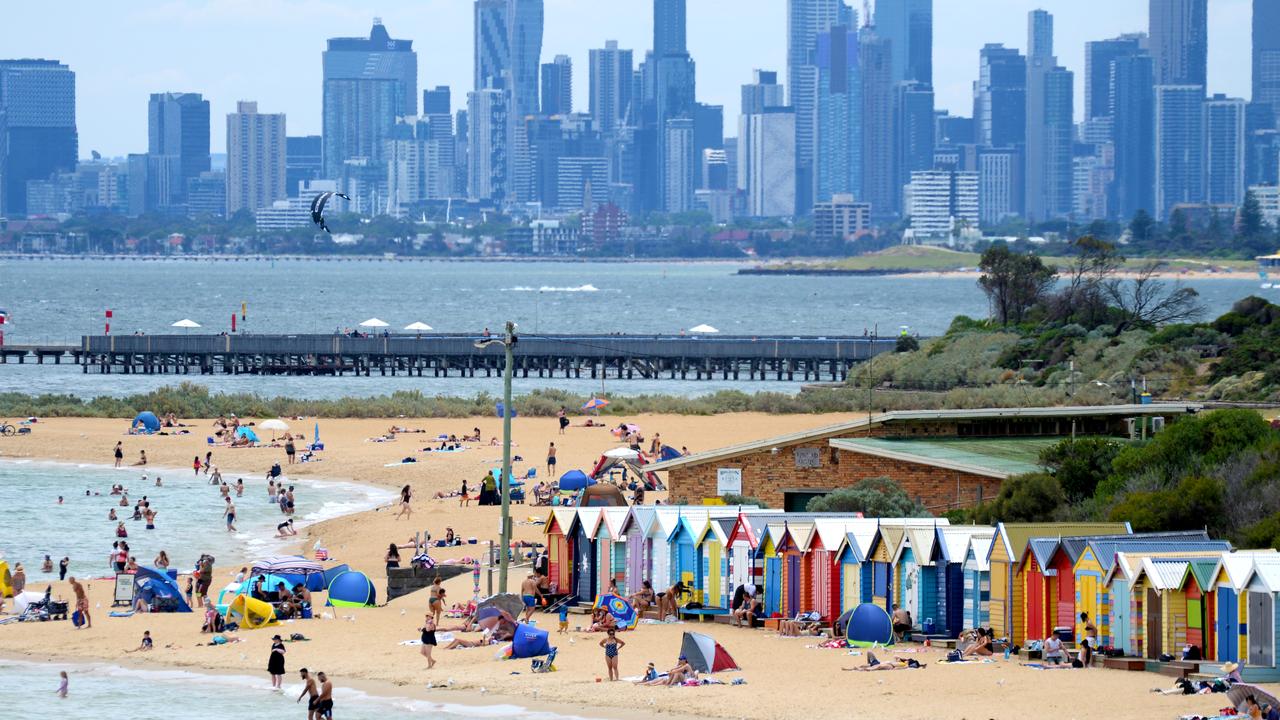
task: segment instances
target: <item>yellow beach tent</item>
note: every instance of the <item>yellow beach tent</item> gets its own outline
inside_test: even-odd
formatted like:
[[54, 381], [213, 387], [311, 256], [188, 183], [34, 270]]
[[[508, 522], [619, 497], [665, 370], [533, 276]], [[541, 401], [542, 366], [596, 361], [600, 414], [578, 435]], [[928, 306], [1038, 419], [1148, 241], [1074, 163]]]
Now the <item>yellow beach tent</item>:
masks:
[[242, 629], [258, 629], [279, 624], [274, 610], [270, 604], [250, 597], [246, 595], [238, 595], [232, 601], [229, 606], [225, 617], [228, 622], [235, 621]]
[[10, 570], [6, 561], [0, 559], [0, 597], [13, 597], [12, 577]]

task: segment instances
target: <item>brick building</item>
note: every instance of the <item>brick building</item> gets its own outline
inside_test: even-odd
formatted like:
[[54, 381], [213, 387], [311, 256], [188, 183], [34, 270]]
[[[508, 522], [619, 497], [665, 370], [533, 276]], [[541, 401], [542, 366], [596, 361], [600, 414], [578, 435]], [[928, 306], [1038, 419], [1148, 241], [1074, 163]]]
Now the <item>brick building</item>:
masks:
[[1191, 404], [1148, 404], [1111, 406], [907, 411], [889, 412], [844, 423], [685, 456], [648, 467], [654, 471], [665, 471], [672, 504], [694, 503], [731, 493], [757, 498], [773, 508], [802, 511], [810, 499], [873, 477], [889, 477], [936, 514], [960, 507], [967, 507], [996, 497], [1005, 478], [1038, 470], [1038, 456], [1043, 449], [1067, 437], [1100, 436], [1126, 438], [1161, 429], [1165, 423], [1201, 408]]

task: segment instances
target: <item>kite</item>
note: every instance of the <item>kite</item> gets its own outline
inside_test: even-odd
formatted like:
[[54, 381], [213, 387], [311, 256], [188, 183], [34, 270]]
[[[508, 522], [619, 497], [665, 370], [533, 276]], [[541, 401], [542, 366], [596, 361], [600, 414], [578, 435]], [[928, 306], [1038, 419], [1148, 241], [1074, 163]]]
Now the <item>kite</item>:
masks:
[[325, 221], [323, 213], [326, 205], [330, 199], [334, 196], [348, 200], [351, 200], [347, 195], [330, 191], [326, 191], [319, 194], [315, 197], [311, 205], [311, 216], [314, 223], [327, 232], [332, 233]]

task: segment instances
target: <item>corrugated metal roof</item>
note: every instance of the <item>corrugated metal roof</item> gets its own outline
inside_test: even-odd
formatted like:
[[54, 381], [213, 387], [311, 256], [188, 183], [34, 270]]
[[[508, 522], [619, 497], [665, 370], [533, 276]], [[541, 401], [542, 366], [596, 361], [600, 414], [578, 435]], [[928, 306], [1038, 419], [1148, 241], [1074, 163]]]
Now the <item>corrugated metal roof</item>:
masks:
[[1104, 572], [1108, 572], [1114, 563], [1116, 553], [1122, 551], [1130, 553], [1149, 553], [1195, 551], [1231, 551], [1231, 544], [1226, 541], [1209, 539], [1206, 533], [1198, 533], [1198, 539], [1142, 539], [1135, 537], [1134, 542], [1124, 542], [1113, 540], [1090, 544]]
[[1058, 438], [1010, 438], [998, 440], [976, 439], [902, 439], [880, 438], [838, 438], [829, 440], [829, 445], [841, 450], [934, 467], [1002, 479], [1015, 475], [1036, 472], [1042, 469], [1037, 461], [1040, 451], [1061, 440]]
[[859, 532], [873, 534], [878, 523], [875, 519], [859, 518], [816, 518], [813, 523], [817, 537], [821, 540], [823, 547], [831, 551], [837, 551], [846, 534]]
[[1208, 592], [1212, 589], [1217, 568], [1220, 558], [1197, 558], [1191, 560], [1189, 564], [1190, 571], [1194, 577], [1199, 588], [1204, 592]]
[[656, 508], [653, 506], [633, 505], [629, 516], [627, 520], [624, 524], [624, 531], [629, 530], [633, 525], [637, 527], [641, 535], [647, 535], [655, 520], [656, 516]]
[[1148, 557], [1143, 559], [1142, 571], [1150, 580], [1153, 587], [1159, 590], [1175, 590], [1180, 589], [1187, 574], [1189, 564], [1187, 560], [1167, 559], [1156, 559]]
[[1034, 556], [1038, 565], [1042, 569], [1048, 567], [1052, 557], [1060, 545], [1060, 538], [1052, 537], [1037, 537], [1029, 540], [1027, 552]]
[[1061, 417], [1174, 415], [1200, 411], [1203, 405], [1190, 403], [1161, 403], [1140, 405], [1038, 407], [1040, 408], [988, 408], [984, 409], [896, 411], [840, 423], [706, 451], [646, 466], [646, 471], [663, 471], [679, 467], [694, 466], [741, 454], [778, 446], [787, 446], [803, 442], [846, 435], [856, 435], [858, 430], [899, 421], [920, 420], [969, 420], [1029, 417]]
[[965, 568], [970, 570], [969, 556], [973, 556], [972, 568], [980, 572], [988, 572], [990, 568], [990, 551], [995, 540], [994, 533], [991, 537], [975, 536], [970, 542], [965, 554]]
[[612, 540], [619, 540], [624, 538], [625, 523], [630, 513], [629, 508], [623, 507], [611, 507], [609, 508], [604, 508], [604, 521], [609, 529]]
[[1056, 523], [998, 523], [997, 528], [997, 541], [1003, 543], [1008, 556], [1015, 562], [1019, 561], [1026, 551], [1030, 539], [1034, 537], [1057, 537], [1128, 533], [1130, 529], [1127, 523]]
[[1202, 558], [1219, 559], [1224, 553], [1220, 550], [1197, 550], [1195, 551], [1133, 552], [1118, 552], [1112, 570], [1107, 573], [1104, 582], [1109, 585], [1117, 575], [1132, 582], [1143, 569], [1143, 564], [1149, 560], [1177, 560], [1188, 562], [1193, 559]]
[[939, 539], [937, 545], [943, 560], [948, 563], [962, 563], [973, 538], [985, 538], [988, 544], [994, 533], [994, 527], [988, 526], [951, 526], [949, 527], [939, 527], [936, 531]]
[[664, 540], [669, 539], [675, 529], [680, 524], [682, 507], [678, 506], [673, 507], [667, 506], [656, 508], [656, 520], [652, 527], [651, 535], [659, 536]]
[[796, 547], [803, 551], [808, 549], [810, 538], [814, 532], [814, 520], [789, 520], [786, 523], [787, 533]]
[[936, 539], [936, 528], [932, 527], [925, 528], [921, 527], [907, 528], [907, 537], [913, 552], [914, 562], [919, 566], [934, 566], [933, 551]]
[[[1267, 590], [1272, 593], [1280, 592], [1280, 563], [1266, 562], [1255, 562], [1251, 576], [1260, 579]], [[1252, 581], [1247, 581], [1246, 586], [1252, 585]]]

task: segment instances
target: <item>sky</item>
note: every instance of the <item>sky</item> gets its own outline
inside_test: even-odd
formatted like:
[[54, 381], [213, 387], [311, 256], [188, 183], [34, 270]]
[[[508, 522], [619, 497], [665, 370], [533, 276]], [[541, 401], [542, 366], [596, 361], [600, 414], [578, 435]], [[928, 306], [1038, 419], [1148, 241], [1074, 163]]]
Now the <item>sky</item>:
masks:
[[[213, 153], [225, 149], [225, 116], [239, 100], [257, 100], [261, 112], [285, 112], [289, 135], [321, 133], [321, 55], [328, 37], [367, 35], [373, 18], [380, 16], [393, 38], [413, 40], [419, 63], [419, 87], [452, 86], [455, 110], [464, 102], [473, 80], [472, 0], [127, 0], [57, 0], [50, 2], [8, 2], [0, 11], [0, 57], [40, 57], [62, 60], [76, 72], [81, 156], [94, 149], [109, 157], [146, 151], [147, 97], [154, 92], [200, 92], [212, 103]], [[1147, 0], [934, 0], [934, 80], [937, 108], [970, 116], [980, 46], [991, 41], [1026, 50], [1026, 12], [1040, 7], [1055, 15], [1055, 47], [1060, 63], [1077, 74], [1076, 114], [1083, 113], [1084, 42], [1147, 29]], [[696, 64], [699, 101], [725, 106], [727, 130], [736, 126], [741, 85], [750, 81], [753, 68], [777, 70], [785, 78], [786, 0], [688, 0], [689, 46]], [[575, 110], [587, 111], [588, 51], [613, 38], [634, 51], [637, 64], [652, 41], [652, 3], [648, 0], [546, 0], [543, 62], [564, 53], [573, 59]], [[1248, 98], [1250, 89], [1250, 0], [1209, 0], [1209, 92]]]

